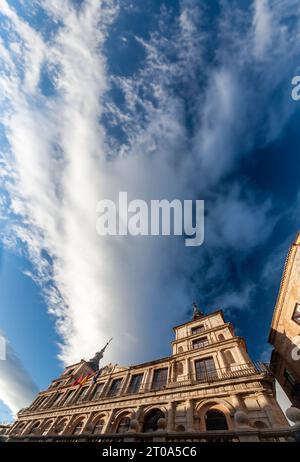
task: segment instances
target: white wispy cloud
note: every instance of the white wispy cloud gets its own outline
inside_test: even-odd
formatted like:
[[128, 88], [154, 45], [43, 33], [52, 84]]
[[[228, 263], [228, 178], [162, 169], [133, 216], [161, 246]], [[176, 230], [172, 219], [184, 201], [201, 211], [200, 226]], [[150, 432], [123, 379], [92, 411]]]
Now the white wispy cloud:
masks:
[[38, 388], [27, 371], [25, 370], [23, 365], [11, 346], [8, 340], [0, 332], [1, 338], [5, 338], [6, 346], [6, 357], [0, 359], [0, 398], [11, 411], [15, 415], [20, 409], [28, 406], [33, 400], [38, 392]]
[[[4, 0], [0, 0], [1, 14], [6, 17], [8, 42], [0, 41], [1, 78], [3, 124], [8, 142], [4, 156], [3, 177], [11, 198], [10, 219], [11, 225], [5, 238], [6, 245], [23, 245], [35, 268], [35, 277], [43, 289], [49, 311], [54, 317], [61, 340], [61, 359], [67, 364], [89, 356], [112, 335], [114, 340], [106, 358], [121, 361], [160, 353], [161, 345], [153, 345], [153, 330], [163, 339], [171, 324], [179, 319], [192, 297], [204, 291], [206, 280], [224, 270], [225, 261], [214, 257], [221, 243], [236, 249], [242, 240], [249, 252], [255, 248], [258, 233], [261, 240], [269, 238], [274, 223], [268, 219], [273, 202], [259, 197], [241, 181], [218, 191], [221, 181], [234, 172], [256, 144], [260, 147], [278, 136], [294, 110], [280, 97], [275, 118], [269, 107], [275, 90], [290, 76], [291, 63], [298, 51], [299, 19], [295, 23], [291, 37], [284, 28], [285, 14], [278, 2], [262, 7], [253, 3], [252, 20], [240, 12], [235, 16], [225, 1], [217, 25], [219, 39], [211, 61], [207, 62], [206, 49], [211, 38], [205, 24], [205, 13], [192, 2], [182, 0], [180, 13], [170, 28], [166, 23], [170, 12], [162, 8], [158, 29], [146, 40], [144, 36], [132, 38], [144, 49], [145, 59], [140, 68], [129, 77], [110, 74], [105, 45], [111, 23], [123, 7], [123, 3], [88, 0], [76, 7], [68, 0], [39, 2], [54, 24], [50, 37], [35, 30]], [[208, 198], [210, 202], [207, 218], [209, 246], [197, 253], [190, 253], [178, 240], [131, 238], [104, 239], [97, 236], [95, 229], [95, 206], [101, 198], [115, 198], [121, 190], [128, 191], [130, 198]], [[229, 287], [222, 298], [238, 308], [249, 302], [252, 286], [247, 285], [238, 292]], [[103, 122], [103, 116], [114, 126], [124, 131], [126, 142], [117, 141]], [[117, 105], [107, 92], [116, 87], [124, 96], [124, 105]], [[43, 92], [41, 81], [45, 70], [51, 83], [48, 95]], [[198, 271], [201, 276], [195, 285], [192, 279]], [[264, 128], [262, 136], [256, 135], [262, 124]], [[207, 261], [211, 262], [212, 268], [204, 268]], [[215, 293], [213, 301], [222, 301]]]

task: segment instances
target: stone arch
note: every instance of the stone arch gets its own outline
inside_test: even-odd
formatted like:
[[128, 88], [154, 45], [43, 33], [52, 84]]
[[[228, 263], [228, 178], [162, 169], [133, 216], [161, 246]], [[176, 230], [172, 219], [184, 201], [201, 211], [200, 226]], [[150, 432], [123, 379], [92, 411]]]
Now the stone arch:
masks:
[[53, 425], [54, 419], [50, 419], [52, 418], [48, 419], [47, 419], [42, 423], [41, 428], [41, 435], [47, 435], [52, 427]]
[[41, 425], [41, 421], [39, 420], [35, 420], [37, 421], [33, 421], [30, 426], [29, 429], [28, 433], [31, 434], [38, 434], [40, 433]]
[[85, 415], [80, 415], [75, 417], [68, 427], [68, 431], [67, 429], [68, 434], [72, 434], [77, 435], [81, 434], [86, 422], [87, 416]]
[[15, 426], [10, 432], [11, 434], [16, 435], [21, 434], [24, 429], [25, 429], [26, 423], [27, 422], [18, 422]]
[[101, 412], [94, 415], [92, 420], [88, 426], [88, 431], [93, 434], [99, 434], [103, 433], [103, 428], [104, 428], [107, 421], [107, 413], [103, 412]]
[[215, 408], [212, 408], [208, 409], [204, 417], [205, 417], [205, 422], [207, 432], [208, 431], [216, 431], [220, 430], [224, 431], [229, 429], [225, 413], [222, 411], [213, 407]]
[[67, 429], [70, 418], [66, 417], [62, 417], [54, 424], [53, 428], [53, 432], [56, 434], [60, 435], [65, 433]]
[[203, 401], [196, 406], [196, 412], [200, 420], [200, 431], [207, 431], [206, 424], [206, 415], [209, 410], [214, 410], [224, 414], [227, 424], [228, 430], [232, 430], [234, 428], [233, 417], [235, 410], [231, 404], [224, 400], [218, 399], [214, 399], [216, 400]]
[[147, 433], [156, 431], [158, 428], [158, 421], [161, 419], [165, 419], [167, 414], [167, 413], [158, 407], [154, 407], [146, 413], [144, 415], [142, 431], [143, 432]]
[[134, 413], [135, 412], [131, 409], [127, 410], [122, 410], [117, 413], [114, 419], [114, 421], [111, 427], [110, 432], [114, 433], [118, 433], [118, 430], [120, 430], [120, 425], [122, 425], [122, 429], [125, 430], [125, 419], [129, 419], [126, 422], [129, 430], [130, 421]]

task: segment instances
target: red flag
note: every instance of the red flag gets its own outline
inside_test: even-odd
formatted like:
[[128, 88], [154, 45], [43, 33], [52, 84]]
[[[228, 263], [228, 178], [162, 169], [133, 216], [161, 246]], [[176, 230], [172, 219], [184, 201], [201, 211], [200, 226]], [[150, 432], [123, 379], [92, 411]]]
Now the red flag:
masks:
[[83, 374], [82, 374], [74, 381], [73, 385], [77, 385], [78, 384], [82, 381], [83, 377]]

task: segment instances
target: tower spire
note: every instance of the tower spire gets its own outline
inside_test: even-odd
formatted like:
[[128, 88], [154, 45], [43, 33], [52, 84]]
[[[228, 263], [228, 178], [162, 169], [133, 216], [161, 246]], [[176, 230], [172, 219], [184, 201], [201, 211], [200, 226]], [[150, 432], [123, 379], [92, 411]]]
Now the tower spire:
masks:
[[89, 360], [88, 362], [91, 367], [95, 370], [101, 369], [100, 368], [100, 362], [103, 357], [105, 351], [107, 347], [112, 340], [112, 338], [110, 338], [110, 339], [103, 348], [99, 351], [95, 353], [94, 357]]
[[204, 316], [203, 312], [200, 310], [199, 309], [196, 302], [193, 302], [192, 307], [193, 305], [193, 315], [192, 320], [194, 320], [200, 317]]

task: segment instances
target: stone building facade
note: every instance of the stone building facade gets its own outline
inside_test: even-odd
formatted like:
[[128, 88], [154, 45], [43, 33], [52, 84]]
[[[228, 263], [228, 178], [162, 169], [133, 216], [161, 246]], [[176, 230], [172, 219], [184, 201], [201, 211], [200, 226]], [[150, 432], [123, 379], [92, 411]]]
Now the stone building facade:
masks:
[[290, 399], [294, 406], [300, 407], [300, 232], [296, 238], [288, 253], [273, 317], [269, 341], [274, 347], [271, 359], [271, 368], [278, 381]]
[[194, 314], [192, 320], [174, 328], [175, 338], [172, 344], [172, 354], [168, 357], [137, 365], [126, 367], [109, 364], [98, 370], [94, 360], [82, 361], [67, 368], [61, 376], [53, 381], [47, 390], [41, 392], [29, 407], [20, 411], [17, 419], [10, 430], [10, 437], [24, 438], [30, 435], [36, 437], [53, 439], [68, 435], [73, 437], [83, 435], [87, 438], [99, 435], [139, 434], [142, 441], [152, 432], [164, 432], [168, 434], [208, 434], [215, 432], [224, 434], [247, 428], [248, 431], [284, 429], [288, 427], [287, 421], [276, 400], [274, 393], [274, 379], [266, 365], [253, 363], [249, 357], [244, 339], [235, 335], [233, 325], [225, 321], [221, 310], [204, 316], [194, 305]]

